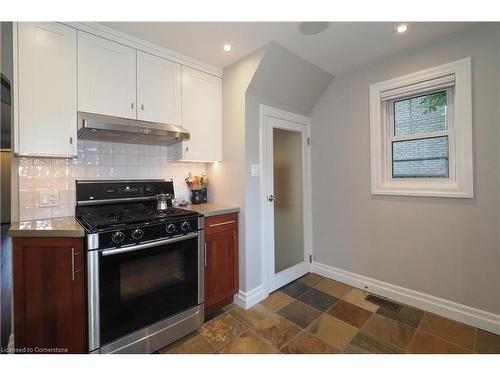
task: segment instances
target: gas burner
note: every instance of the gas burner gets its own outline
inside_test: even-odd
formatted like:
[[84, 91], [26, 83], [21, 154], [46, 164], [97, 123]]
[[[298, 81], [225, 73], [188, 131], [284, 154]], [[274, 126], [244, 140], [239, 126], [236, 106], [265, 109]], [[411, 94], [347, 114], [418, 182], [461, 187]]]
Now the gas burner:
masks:
[[104, 215], [103, 220], [109, 223], [113, 223], [130, 221], [134, 219], [133, 215], [132, 215], [125, 213], [111, 213], [113, 214]]
[[[86, 182], [78, 182], [77, 187], [78, 200], [76, 212], [77, 219], [92, 233], [100, 232], [133, 229], [156, 224], [165, 226], [174, 221], [179, 221], [200, 216], [196, 212], [171, 206], [171, 202], [168, 202], [168, 209], [158, 211], [155, 197], [157, 193], [166, 192], [169, 196], [173, 196], [173, 187], [171, 181], [138, 181], [137, 183], [113, 181], [97, 182]], [[127, 237], [122, 243], [135, 238]]]

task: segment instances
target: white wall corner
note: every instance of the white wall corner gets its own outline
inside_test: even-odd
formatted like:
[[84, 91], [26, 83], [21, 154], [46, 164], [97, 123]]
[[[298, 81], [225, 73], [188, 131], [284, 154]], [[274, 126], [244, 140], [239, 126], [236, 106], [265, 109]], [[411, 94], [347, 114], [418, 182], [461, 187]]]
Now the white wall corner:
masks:
[[420, 292], [384, 282], [317, 262], [313, 262], [311, 271], [318, 274], [352, 286], [370, 292], [437, 314], [460, 322], [492, 332], [496, 334], [500, 334], [500, 315], [468, 306]]
[[251, 290], [247, 292], [240, 290], [239, 289], [239, 293], [235, 295], [234, 299], [234, 303], [243, 308], [248, 309], [265, 299], [268, 295], [265, 290], [264, 286], [262, 284]]

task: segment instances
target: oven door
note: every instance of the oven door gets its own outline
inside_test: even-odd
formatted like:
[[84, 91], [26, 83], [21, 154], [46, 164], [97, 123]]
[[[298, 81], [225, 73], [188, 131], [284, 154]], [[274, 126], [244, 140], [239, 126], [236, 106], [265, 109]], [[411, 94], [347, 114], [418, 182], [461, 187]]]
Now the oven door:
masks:
[[200, 243], [202, 232], [150, 243], [115, 249], [99, 251], [98, 260], [99, 278], [99, 328], [100, 338], [99, 343], [101, 347], [122, 337], [203, 303], [203, 268]]

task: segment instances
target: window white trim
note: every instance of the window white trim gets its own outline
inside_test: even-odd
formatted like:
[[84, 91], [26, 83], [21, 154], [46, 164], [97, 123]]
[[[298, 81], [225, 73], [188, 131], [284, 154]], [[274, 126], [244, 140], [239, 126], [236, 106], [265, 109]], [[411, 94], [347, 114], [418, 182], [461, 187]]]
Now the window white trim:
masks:
[[[370, 140], [371, 162], [371, 194], [473, 198], [473, 158], [472, 123], [471, 66], [471, 57], [382, 82], [370, 85]], [[415, 88], [418, 88], [418, 92], [433, 91], [437, 88], [450, 87], [452, 81], [450, 77], [454, 77], [453, 96], [453, 102], [449, 109], [453, 128], [446, 131], [449, 136], [449, 178], [392, 178], [392, 166], [388, 154], [388, 138], [391, 134], [388, 125], [387, 112], [384, 107], [387, 98], [403, 97], [405, 93], [410, 96], [415, 94]], [[431, 136], [437, 136], [442, 132], [433, 132]], [[426, 134], [419, 134], [417, 138], [425, 138]]]

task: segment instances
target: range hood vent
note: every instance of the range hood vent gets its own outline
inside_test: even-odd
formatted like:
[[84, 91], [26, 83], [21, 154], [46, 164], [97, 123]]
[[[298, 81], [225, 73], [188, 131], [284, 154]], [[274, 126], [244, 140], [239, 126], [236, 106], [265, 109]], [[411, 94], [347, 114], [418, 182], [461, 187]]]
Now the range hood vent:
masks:
[[155, 145], [171, 145], [190, 138], [189, 132], [184, 128], [180, 126], [114, 117], [82, 112], [78, 112], [78, 138], [81, 139], [122, 143]]

